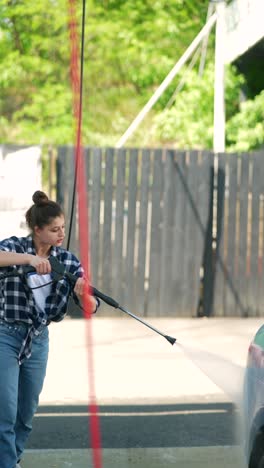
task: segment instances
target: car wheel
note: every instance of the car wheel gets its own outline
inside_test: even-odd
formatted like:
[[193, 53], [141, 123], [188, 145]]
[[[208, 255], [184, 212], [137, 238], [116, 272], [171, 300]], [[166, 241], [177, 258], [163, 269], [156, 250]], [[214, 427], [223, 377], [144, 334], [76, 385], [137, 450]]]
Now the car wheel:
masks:
[[264, 432], [258, 433], [255, 439], [249, 462], [249, 468], [264, 468], [264, 433], [262, 433]]

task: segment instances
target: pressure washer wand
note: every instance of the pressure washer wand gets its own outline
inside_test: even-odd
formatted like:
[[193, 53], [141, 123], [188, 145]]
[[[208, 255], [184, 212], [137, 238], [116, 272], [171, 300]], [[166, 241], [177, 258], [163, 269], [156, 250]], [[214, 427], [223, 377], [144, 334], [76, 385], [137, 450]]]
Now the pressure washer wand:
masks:
[[146, 322], [140, 318], [124, 308], [120, 306], [119, 305], [119, 309], [127, 314], [140, 322], [155, 332], [162, 336], [173, 345], [176, 341], [176, 338], [166, 335], [160, 331], [156, 328]]
[[[176, 338], [166, 335], [134, 314], [127, 310], [111, 297], [106, 295], [95, 288], [91, 285], [91, 289], [94, 295], [105, 302], [107, 304], [114, 308], [118, 309], [140, 322], [152, 330], [165, 338], [172, 346], [176, 342]], [[64, 267], [55, 257], [51, 256], [49, 260], [51, 264], [52, 270], [59, 275], [67, 277], [74, 285], [77, 280], [76, 276], [64, 270]]]
[[140, 322], [155, 332], [162, 336], [173, 345], [176, 341], [176, 339], [170, 336], [166, 335], [139, 317], [118, 304], [114, 299], [109, 296], [107, 296], [99, 291], [95, 288], [91, 286], [94, 295], [101, 299], [106, 303], [111, 306], [122, 311], [133, 318]]

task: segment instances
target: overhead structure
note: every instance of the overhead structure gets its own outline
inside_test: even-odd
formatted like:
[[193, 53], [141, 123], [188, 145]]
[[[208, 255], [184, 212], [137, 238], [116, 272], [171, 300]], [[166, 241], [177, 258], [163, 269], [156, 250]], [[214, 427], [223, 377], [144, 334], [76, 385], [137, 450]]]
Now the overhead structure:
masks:
[[264, 24], [263, 20], [264, 16], [264, 0], [233, 0], [230, 4], [226, 6], [225, 17], [226, 39], [226, 45], [224, 53], [224, 57], [225, 63], [232, 63], [239, 57], [247, 52], [247, 51], [264, 38]]

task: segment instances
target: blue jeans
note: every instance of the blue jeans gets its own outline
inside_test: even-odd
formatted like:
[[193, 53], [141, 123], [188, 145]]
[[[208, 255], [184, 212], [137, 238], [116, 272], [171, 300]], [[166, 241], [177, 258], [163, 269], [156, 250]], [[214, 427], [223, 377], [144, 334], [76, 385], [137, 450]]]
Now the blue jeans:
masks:
[[31, 358], [27, 359], [19, 366], [17, 358], [21, 347], [22, 341], [27, 333], [27, 325], [19, 323], [10, 324], [0, 321], [0, 468], [15, 468], [17, 462], [21, 457], [27, 439], [32, 429], [32, 420], [38, 406], [39, 396], [42, 389], [45, 376], [48, 356], [49, 344], [49, 338], [48, 329], [46, 326], [41, 334], [33, 337], [32, 352]]

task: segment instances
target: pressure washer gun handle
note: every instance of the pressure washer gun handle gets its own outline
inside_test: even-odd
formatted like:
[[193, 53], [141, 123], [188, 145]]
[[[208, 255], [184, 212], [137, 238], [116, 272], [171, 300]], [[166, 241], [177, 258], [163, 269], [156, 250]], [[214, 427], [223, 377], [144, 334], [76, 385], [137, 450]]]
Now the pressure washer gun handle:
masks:
[[[114, 299], [109, 296], [106, 295], [98, 290], [92, 286], [91, 287], [91, 288], [93, 295], [104, 301], [107, 304], [114, 308], [119, 308], [119, 304]], [[73, 274], [66, 272], [65, 271], [65, 276], [74, 284], [76, 283], [77, 279]]]
[[[65, 271], [64, 266], [58, 261], [56, 257], [51, 256], [49, 260], [51, 264], [52, 270], [58, 274], [66, 277], [71, 281], [74, 286], [78, 278], [74, 275], [67, 271]], [[112, 298], [106, 295], [99, 291], [95, 288], [91, 286], [94, 295], [109, 305], [115, 308], [119, 308], [119, 304]]]
[[[93, 295], [104, 301], [105, 303], [114, 308], [119, 308], [119, 305], [117, 301], [101, 292], [92, 286], [91, 287], [91, 288]], [[76, 276], [68, 272], [65, 272], [65, 276], [74, 284], [75, 284], [77, 280]]]
[[[116, 301], [111, 297], [106, 295], [98, 290], [92, 286], [91, 285], [91, 289], [93, 293], [93, 295], [104, 301], [107, 304], [114, 308], [119, 308], [119, 305], [117, 301]], [[68, 272], [64, 272], [65, 276], [74, 284], [76, 283], [77, 279], [78, 278], [74, 275]]]
[[[91, 287], [91, 288], [93, 295], [104, 301], [105, 303], [114, 308], [119, 308], [119, 304], [114, 299], [109, 296], [106, 295], [98, 290], [92, 286]], [[65, 276], [74, 284], [75, 284], [77, 280], [76, 276], [68, 272], [65, 272]]]
[[34, 272], [36, 273], [36, 272], [35, 268], [29, 265], [27, 265], [23, 267], [23, 272], [26, 274]]
[[105, 302], [107, 304], [114, 308], [119, 308], [119, 305], [117, 301], [116, 301], [112, 298], [111, 297], [104, 294], [92, 286], [91, 287], [94, 295]]

